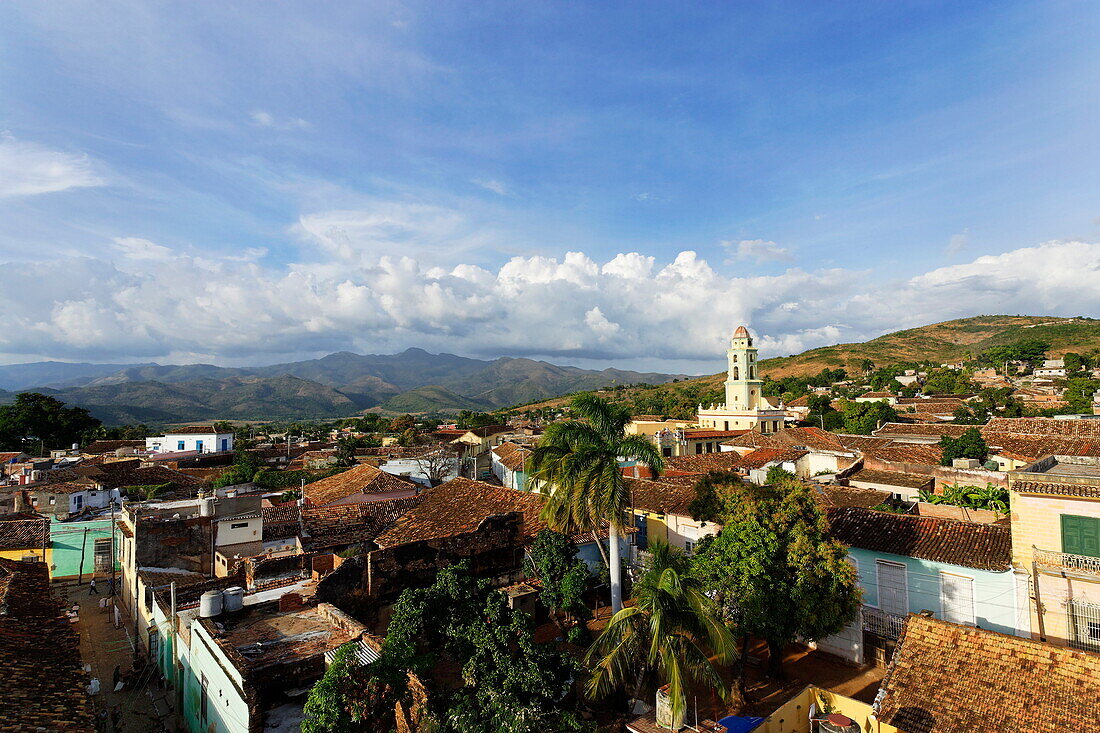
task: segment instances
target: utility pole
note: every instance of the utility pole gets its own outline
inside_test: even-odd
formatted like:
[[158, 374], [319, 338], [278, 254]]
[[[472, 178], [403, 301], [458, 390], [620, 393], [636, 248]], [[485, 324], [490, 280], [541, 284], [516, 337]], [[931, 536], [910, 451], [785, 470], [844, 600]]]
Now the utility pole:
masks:
[[[80, 560], [78, 574], [78, 586], [83, 584], [83, 571], [85, 556], [87, 536], [89, 528], [85, 527], [82, 536], [82, 543]], [[93, 579], [94, 577], [94, 569], [93, 571]]]
[[111, 503], [111, 591], [112, 600], [116, 594], [116, 569], [118, 550], [115, 538], [116, 524], [115, 516], [116, 498], [112, 498]]

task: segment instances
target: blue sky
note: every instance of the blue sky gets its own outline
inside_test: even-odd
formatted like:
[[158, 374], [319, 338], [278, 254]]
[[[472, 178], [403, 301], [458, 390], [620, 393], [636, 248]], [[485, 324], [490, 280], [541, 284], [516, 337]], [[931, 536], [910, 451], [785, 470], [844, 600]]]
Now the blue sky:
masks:
[[523, 355], [563, 362], [700, 371], [720, 368], [723, 338], [742, 320], [761, 333], [765, 352], [781, 353], [979, 312], [1097, 315], [1100, 291], [1100, 148], [1095, 141], [1100, 100], [1100, 7], [1087, 3], [476, 3], [8, 3], [0, 4], [0, 257], [35, 285], [1, 293], [0, 362], [45, 358], [263, 363], [347, 349], [382, 353], [414, 345], [476, 356]]

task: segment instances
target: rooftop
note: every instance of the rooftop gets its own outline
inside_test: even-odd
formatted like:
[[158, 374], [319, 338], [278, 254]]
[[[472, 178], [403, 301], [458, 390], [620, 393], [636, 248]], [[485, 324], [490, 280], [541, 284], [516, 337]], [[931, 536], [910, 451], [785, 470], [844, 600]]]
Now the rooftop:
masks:
[[982, 524], [958, 520], [899, 514], [855, 507], [846, 507], [829, 512], [829, 519], [832, 535], [841, 542], [852, 547], [873, 551], [917, 558], [989, 571], [1008, 571], [1011, 566], [1011, 530], [1007, 524]]
[[337, 474], [306, 485], [303, 494], [312, 504], [322, 506], [339, 501], [357, 493], [376, 494], [395, 492], [416, 492], [420, 485], [406, 478], [393, 475], [369, 464], [362, 464]]
[[246, 606], [240, 614], [222, 615], [207, 626], [208, 632], [212, 629], [219, 644], [233, 649], [250, 670], [316, 657], [340, 646], [355, 638], [339, 624], [333, 622], [328, 603], [289, 611], [276, 611], [261, 605]]
[[986, 733], [990, 731], [1026, 731], [1030, 733], [1097, 733], [1100, 729], [1100, 655], [1073, 650], [1022, 638], [953, 624], [932, 618], [910, 615], [882, 685], [877, 718], [908, 733]]
[[856, 481], [908, 488], [922, 488], [934, 482], [934, 477], [927, 475], [867, 469], [862, 469], [848, 476], [848, 481]]
[[96, 730], [92, 708], [85, 690], [89, 680], [83, 670], [77, 633], [51, 594], [47, 566], [43, 563], [26, 563], [0, 558], [0, 664], [5, 678], [4, 693], [0, 698], [0, 717], [6, 730], [91, 732]]

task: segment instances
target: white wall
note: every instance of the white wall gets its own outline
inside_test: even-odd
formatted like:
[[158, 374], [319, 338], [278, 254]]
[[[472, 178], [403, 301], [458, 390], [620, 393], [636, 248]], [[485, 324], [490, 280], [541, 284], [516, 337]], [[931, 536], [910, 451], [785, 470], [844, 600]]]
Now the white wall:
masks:
[[232, 433], [178, 434], [167, 433], [163, 435], [146, 439], [146, 448], [154, 452], [200, 451], [204, 453], [210, 453], [224, 450], [232, 451], [234, 447]]

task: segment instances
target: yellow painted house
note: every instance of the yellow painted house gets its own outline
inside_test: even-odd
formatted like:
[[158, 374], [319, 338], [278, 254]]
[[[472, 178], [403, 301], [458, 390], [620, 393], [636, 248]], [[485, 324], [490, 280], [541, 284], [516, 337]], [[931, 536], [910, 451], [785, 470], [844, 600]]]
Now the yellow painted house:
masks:
[[0, 557], [17, 561], [28, 560], [51, 562], [49, 519], [43, 518], [29, 518], [25, 515], [13, 515], [14, 518], [0, 521]]
[[1073, 456], [1049, 456], [1009, 474], [1014, 567], [1020, 580], [1018, 585], [1019, 607], [1029, 609], [1032, 637], [1053, 643], [1100, 653], [1100, 458]]

